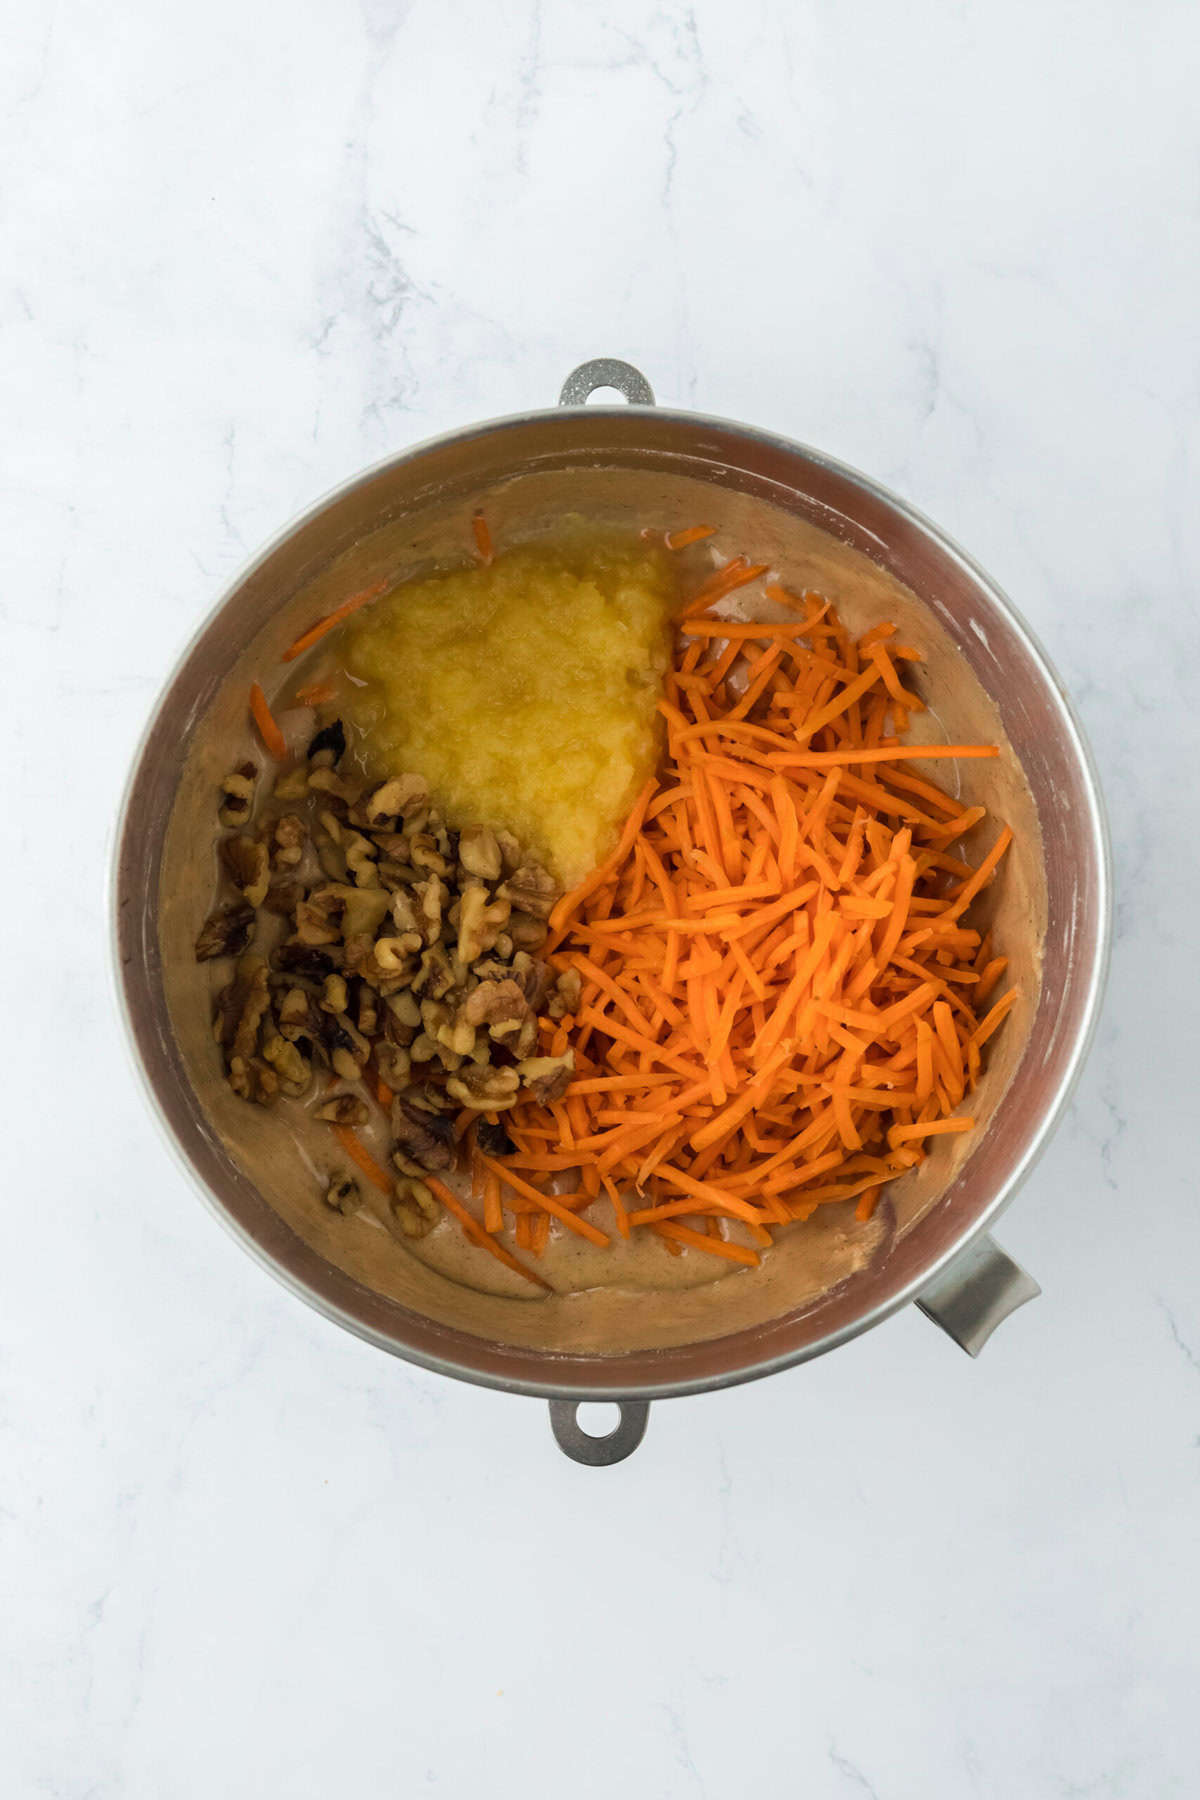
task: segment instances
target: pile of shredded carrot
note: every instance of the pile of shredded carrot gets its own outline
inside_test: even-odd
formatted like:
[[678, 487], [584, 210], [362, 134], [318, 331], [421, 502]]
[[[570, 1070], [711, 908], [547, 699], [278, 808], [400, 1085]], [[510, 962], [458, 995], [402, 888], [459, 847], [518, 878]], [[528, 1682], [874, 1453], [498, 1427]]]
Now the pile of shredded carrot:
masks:
[[912, 769], [915, 760], [997, 756], [995, 745], [902, 745], [900, 736], [924, 703], [904, 682], [904, 668], [921, 657], [884, 622], [854, 640], [825, 601], [768, 585], [767, 597], [799, 616], [781, 623], [735, 622], [711, 611], [715, 602], [765, 571], [738, 557], [710, 578], [679, 618], [678, 651], [661, 706], [669, 747], [661, 773], [640, 795], [612, 857], [558, 904], [551, 919], [554, 966], [577, 969], [583, 983], [577, 1017], [543, 1027], [549, 1052], [575, 1048], [576, 1073], [564, 1097], [545, 1109], [527, 1101], [504, 1117], [516, 1152], [499, 1160], [475, 1154], [489, 1232], [514, 1212], [518, 1247], [540, 1250], [551, 1216], [598, 1244], [611, 1241], [584, 1213], [605, 1194], [623, 1236], [646, 1226], [667, 1240], [752, 1266], [778, 1227], [809, 1218], [820, 1205], [856, 1198], [858, 1218], [870, 1217], [882, 1186], [923, 1160], [929, 1138], [972, 1129], [974, 1118], [955, 1111], [979, 1079], [982, 1049], [1018, 997], [1015, 988], [988, 1006], [1007, 964], [966, 920], [971, 903], [992, 877], [1013, 835], [1004, 827], [975, 867], [954, 849], [985, 818]]

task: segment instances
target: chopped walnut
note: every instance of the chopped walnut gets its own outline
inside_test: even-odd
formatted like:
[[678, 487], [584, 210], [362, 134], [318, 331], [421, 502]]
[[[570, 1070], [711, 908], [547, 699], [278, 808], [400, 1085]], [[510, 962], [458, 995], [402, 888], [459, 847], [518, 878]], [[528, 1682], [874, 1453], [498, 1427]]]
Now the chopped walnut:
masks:
[[346, 1081], [355, 1081], [360, 1078], [370, 1056], [370, 1045], [356, 1031], [347, 1016], [343, 1014], [337, 1017], [335, 1031], [330, 1042], [330, 1062], [334, 1072]]
[[567, 1016], [576, 1014], [580, 1004], [582, 988], [581, 972], [576, 968], [570, 968], [559, 975], [555, 983], [547, 1005], [548, 1016], [557, 1021]]
[[449, 874], [450, 864], [447, 858], [438, 847], [437, 840], [429, 833], [414, 835], [410, 842], [410, 860], [414, 870], [422, 870], [443, 878]]
[[531, 951], [538, 949], [544, 944], [548, 935], [548, 926], [544, 921], [525, 913], [514, 912], [511, 917], [508, 928], [510, 938], [515, 949]]
[[510, 901], [515, 912], [527, 914], [538, 920], [548, 920], [559, 891], [553, 876], [539, 864], [529, 863], [523, 865], [507, 878], [497, 891], [500, 896]]
[[228, 827], [239, 827], [247, 821], [252, 810], [254, 791], [258, 771], [256, 765], [249, 760], [240, 764], [225, 777], [220, 784], [221, 800], [219, 804], [218, 818], [222, 825]]
[[375, 1065], [382, 1080], [393, 1092], [405, 1089], [409, 1083], [411, 1072], [411, 1058], [407, 1048], [398, 1045], [385, 1038], [376, 1043], [373, 1052]]
[[276, 1005], [276, 1017], [281, 1035], [294, 1041], [297, 1037], [310, 1034], [315, 1028], [312, 997], [306, 989], [297, 986], [288, 987]]
[[389, 819], [412, 817], [418, 810], [425, 807], [428, 797], [428, 787], [423, 778], [414, 774], [403, 774], [385, 783], [371, 794], [366, 803], [366, 812], [370, 822], [380, 824]]
[[532, 1057], [517, 1064], [517, 1074], [539, 1104], [546, 1105], [562, 1096], [569, 1085], [574, 1069], [574, 1051], [569, 1050], [559, 1057]]
[[458, 859], [463, 869], [468, 873], [489, 882], [498, 881], [503, 873], [501, 850], [495, 832], [484, 826], [469, 826], [460, 831], [458, 843]]
[[286, 772], [276, 780], [273, 791], [275, 799], [286, 802], [303, 800], [308, 791], [308, 772], [301, 764]]
[[235, 834], [225, 839], [221, 846], [221, 856], [230, 877], [248, 905], [257, 909], [263, 902], [269, 886], [270, 866], [268, 849], [265, 843], [246, 834]]
[[378, 886], [375, 846], [359, 832], [348, 832], [343, 835], [342, 847], [348, 871], [359, 888]]
[[319, 1003], [323, 1010], [335, 1014], [341, 1014], [346, 1011], [348, 1003], [348, 991], [345, 979], [341, 974], [331, 973], [325, 977]]
[[[233, 1091], [262, 1105], [312, 1089], [314, 1066], [332, 1070], [350, 1090], [313, 1096], [312, 1117], [354, 1127], [370, 1117], [362, 1083], [369, 1061], [375, 1081], [391, 1092], [392, 1155], [400, 1179], [387, 1222], [405, 1236], [422, 1235], [440, 1214], [423, 1175], [452, 1169], [458, 1154], [452, 1112], [504, 1113], [526, 1092], [542, 1102], [564, 1091], [574, 1061], [538, 1055], [539, 1018], [567, 1019], [579, 1006], [579, 972], [556, 975], [537, 955], [558, 890], [548, 871], [525, 855], [513, 835], [480, 824], [454, 829], [431, 803], [425, 780], [411, 773], [366, 790], [339, 769], [347, 747], [345, 730], [337, 719], [315, 733], [306, 762], [280, 778], [255, 822], [253, 765], [234, 771], [222, 790], [233, 830], [221, 846], [224, 865], [244, 899], [213, 914], [197, 940], [198, 958], [238, 955], [234, 978], [216, 999], [214, 1024]], [[245, 953], [259, 910], [287, 921], [283, 939], [266, 959]], [[325, 1194], [332, 1211], [357, 1210], [362, 1198], [355, 1178], [334, 1172]], [[511, 1154], [514, 1145], [503, 1128], [478, 1122], [479, 1141], [496, 1154]]]
[[261, 957], [245, 955], [239, 960], [231, 993], [238, 1011], [231, 1046], [231, 1058], [250, 1059], [257, 1047], [259, 1028], [270, 1004], [270, 997], [267, 965]]
[[439, 1044], [453, 1055], [463, 1057], [471, 1056], [476, 1048], [476, 1029], [460, 1018], [456, 1018], [442, 1024], [438, 1029], [436, 1037]]
[[442, 946], [434, 945], [422, 953], [419, 968], [410, 985], [414, 994], [440, 1000], [456, 986], [456, 976], [450, 960]]
[[490, 900], [486, 886], [472, 877], [462, 891], [457, 929], [457, 953], [461, 962], [469, 966], [494, 947], [498, 934], [508, 921], [510, 906], [505, 899]]
[[454, 1159], [453, 1121], [441, 1114], [427, 1111], [405, 1095], [400, 1095], [393, 1101], [391, 1119], [393, 1136], [398, 1147], [405, 1156], [429, 1172], [441, 1172], [451, 1169]]
[[391, 1205], [392, 1215], [404, 1236], [411, 1238], [419, 1238], [427, 1234], [437, 1222], [441, 1209], [432, 1192], [422, 1180], [406, 1174], [396, 1182], [396, 1195]]
[[278, 947], [273, 956], [275, 967], [281, 971], [319, 980], [332, 969], [341, 958], [341, 952], [333, 948], [317, 948], [300, 943], [290, 942]]
[[307, 775], [306, 786], [310, 791], [321, 794], [349, 806], [357, 802], [361, 794], [361, 787], [343, 779], [330, 767], [322, 765], [310, 769]]
[[343, 1215], [349, 1215], [359, 1210], [361, 1205], [361, 1195], [357, 1179], [344, 1172], [332, 1174], [323, 1196], [324, 1203], [330, 1210]]
[[343, 902], [342, 931], [347, 943], [353, 936], [364, 935], [373, 938], [387, 915], [390, 897], [382, 889], [372, 888], [344, 887], [340, 890]]
[[489, 1027], [489, 1037], [494, 1044], [502, 1047], [517, 1061], [530, 1056], [536, 1051], [538, 1035], [536, 1017], [529, 1012], [523, 1019], [498, 1022]]
[[486, 1155], [502, 1157], [514, 1154], [515, 1146], [502, 1122], [491, 1123], [485, 1119], [480, 1119], [475, 1126], [475, 1137], [478, 1148]]
[[296, 880], [272, 882], [262, 903], [265, 910], [276, 916], [288, 918], [294, 913], [296, 907], [304, 897], [304, 888], [302, 883]]
[[312, 1079], [311, 1065], [294, 1042], [281, 1033], [276, 1033], [268, 1038], [263, 1046], [262, 1054], [265, 1061], [274, 1068], [279, 1079], [281, 1091], [290, 1097], [299, 1097], [307, 1091]]
[[550, 984], [552, 973], [544, 963], [537, 961], [526, 951], [520, 950], [513, 954], [511, 964], [511, 975], [518, 983], [530, 1009], [535, 1012], [542, 1007]]
[[365, 1100], [356, 1095], [344, 1093], [322, 1103], [317, 1109], [316, 1116], [329, 1122], [345, 1126], [358, 1126], [367, 1123], [369, 1116], [369, 1110]]
[[305, 946], [320, 946], [337, 943], [341, 936], [341, 916], [344, 904], [336, 885], [330, 885], [313, 891], [309, 898], [296, 906], [294, 939]]
[[276, 821], [273, 834], [272, 860], [278, 867], [295, 868], [302, 860], [306, 838], [306, 829], [303, 821], [297, 814], [284, 814]]
[[373, 952], [377, 966], [384, 974], [409, 973], [415, 972], [423, 946], [423, 939], [417, 931], [407, 931], [398, 936], [387, 936], [376, 939]]
[[411, 890], [404, 889], [393, 894], [390, 903], [391, 916], [397, 932], [401, 934], [409, 932], [420, 933], [423, 917], [418, 901]]
[[360, 983], [357, 998], [356, 1029], [366, 1038], [373, 1039], [379, 1032], [379, 1004], [377, 995], [366, 983]]
[[254, 910], [251, 905], [240, 903], [218, 908], [205, 922], [196, 940], [195, 957], [198, 962], [228, 955], [240, 955], [249, 941], [254, 923]]
[[443, 878], [432, 872], [425, 881], [414, 883], [412, 892], [419, 908], [418, 916], [420, 928], [427, 943], [435, 943], [441, 934], [443, 916], [449, 899], [449, 891]]
[[277, 1097], [279, 1086], [278, 1078], [273, 1070], [258, 1058], [247, 1058], [236, 1054], [230, 1057], [228, 1078], [230, 1087], [238, 1097], [268, 1107]]
[[446, 1081], [447, 1092], [469, 1109], [483, 1111], [503, 1111], [515, 1104], [521, 1080], [515, 1068], [472, 1064], [466, 1064]]
[[469, 1026], [494, 1025], [505, 1022], [521, 1022], [529, 1015], [528, 1003], [517, 982], [510, 978], [480, 982], [466, 997], [459, 1010], [459, 1017]]
[[522, 850], [519, 840], [511, 833], [502, 830], [495, 833], [502, 860], [503, 871], [506, 875], [511, 874], [522, 865]]

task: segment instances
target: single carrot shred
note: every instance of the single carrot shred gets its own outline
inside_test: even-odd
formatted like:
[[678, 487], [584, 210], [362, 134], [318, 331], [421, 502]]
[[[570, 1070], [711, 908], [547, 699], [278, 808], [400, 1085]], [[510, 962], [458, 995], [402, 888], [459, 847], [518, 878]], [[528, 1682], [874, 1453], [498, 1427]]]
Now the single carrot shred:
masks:
[[387, 579], [381, 579], [352, 596], [298, 637], [283, 653], [281, 658], [282, 662], [291, 662], [301, 655], [354, 612], [371, 602], [385, 592], [390, 584]]
[[494, 560], [494, 548], [490, 530], [483, 512], [477, 510], [472, 516], [472, 531], [475, 543], [481, 562], [486, 566]]
[[287, 743], [269, 707], [264, 691], [258, 682], [253, 682], [250, 687], [249, 701], [251, 713], [265, 747], [276, 760], [283, 760], [287, 755]]
[[715, 535], [717, 527], [708, 525], [697, 525], [665, 534], [665, 542], [668, 550], [678, 550]]
[[334, 1123], [332, 1130], [347, 1156], [353, 1161], [368, 1180], [383, 1194], [390, 1196], [395, 1192], [393, 1179], [364, 1146], [351, 1127]]

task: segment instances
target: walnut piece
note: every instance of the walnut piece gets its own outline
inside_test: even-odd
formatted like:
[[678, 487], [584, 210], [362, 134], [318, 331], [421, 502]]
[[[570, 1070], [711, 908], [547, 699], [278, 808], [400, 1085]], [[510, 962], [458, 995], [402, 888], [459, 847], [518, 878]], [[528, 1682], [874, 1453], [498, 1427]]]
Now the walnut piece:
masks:
[[335, 1172], [331, 1177], [323, 1196], [325, 1205], [332, 1211], [345, 1215], [351, 1214], [359, 1210], [361, 1205], [361, 1196], [358, 1183], [355, 1178], [344, 1172]]
[[270, 863], [267, 844], [246, 834], [236, 834], [225, 839], [221, 846], [222, 859], [233, 883], [241, 892], [246, 903], [255, 909], [265, 900], [270, 880]]
[[293, 868], [301, 862], [307, 833], [303, 820], [297, 814], [284, 814], [274, 823], [272, 859], [277, 866]]
[[574, 1069], [574, 1050], [567, 1050], [563, 1055], [556, 1057], [532, 1057], [517, 1064], [517, 1072], [523, 1084], [528, 1087], [534, 1099], [540, 1104], [545, 1105], [561, 1097], [569, 1085]]
[[323, 1102], [318, 1108], [315, 1116], [332, 1123], [351, 1127], [366, 1124], [369, 1118], [369, 1110], [365, 1101], [357, 1095], [343, 1093]]
[[503, 871], [501, 851], [496, 834], [488, 826], [466, 826], [459, 835], [458, 858], [463, 870], [488, 882], [499, 881]]
[[421, 776], [409, 773], [397, 776], [374, 791], [366, 802], [367, 819], [373, 824], [400, 817], [409, 818], [425, 805], [428, 798], [428, 786]]
[[490, 900], [486, 886], [476, 878], [471, 878], [462, 891], [457, 929], [457, 954], [461, 962], [467, 965], [473, 964], [487, 951], [493, 948], [500, 931], [508, 922], [511, 905], [504, 899]]
[[240, 827], [249, 819], [253, 804], [254, 790], [258, 772], [255, 764], [249, 760], [240, 764], [224, 777], [220, 785], [221, 800], [219, 804], [218, 817], [221, 824], [227, 827]]
[[520, 1086], [520, 1078], [515, 1068], [472, 1064], [466, 1064], [446, 1081], [447, 1092], [469, 1109], [481, 1111], [494, 1111], [505, 1110], [515, 1104]]
[[535, 919], [548, 920], [558, 894], [558, 888], [554, 879], [544, 867], [533, 862], [523, 865], [508, 877], [497, 891], [500, 896], [509, 900], [514, 910], [530, 915]]
[[441, 1209], [429, 1187], [417, 1177], [403, 1176], [396, 1182], [396, 1195], [391, 1205], [392, 1215], [404, 1237], [419, 1238], [425, 1236], [437, 1222]]
[[441, 1172], [451, 1169], [454, 1159], [454, 1141], [452, 1121], [444, 1115], [427, 1111], [405, 1095], [399, 1095], [393, 1102], [391, 1120], [393, 1136], [398, 1147], [408, 1159], [430, 1172]]
[[197, 961], [206, 961], [220, 956], [241, 954], [248, 942], [254, 925], [254, 908], [244, 902], [219, 908], [209, 916], [202, 927], [195, 944], [195, 957]]
[[470, 1026], [495, 1025], [508, 1022], [523, 1022], [529, 1013], [528, 1003], [518, 983], [510, 978], [483, 981], [469, 992], [460, 1008], [459, 1015], [463, 1022]]
[[300, 1097], [307, 1091], [312, 1079], [311, 1065], [294, 1042], [277, 1032], [271, 1035], [264, 1043], [262, 1053], [264, 1060], [274, 1068], [279, 1079], [281, 1091], [290, 1097]]

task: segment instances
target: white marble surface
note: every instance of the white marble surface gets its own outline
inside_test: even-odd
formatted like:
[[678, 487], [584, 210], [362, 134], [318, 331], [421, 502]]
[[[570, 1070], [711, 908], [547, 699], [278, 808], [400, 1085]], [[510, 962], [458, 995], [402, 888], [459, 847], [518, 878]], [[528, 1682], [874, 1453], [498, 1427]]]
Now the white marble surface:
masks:
[[[1200, 1519], [1200, 1234], [1195, 1197], [1197, 791], [1200, 146], [1194, 80], [1200, 25], [1191, 4], [773, 4], [431, 0], [104, 7], [68, 0], [9, 12], [1, 80], [4, 251], [0, 260], [0, 598], [9, 743], [6, 1230], [0, 1289], [0, 1793], [70, 1800], [535, 1795], [860, 1800], [1169, 1800], [1198, 1791]], [[263, 1277], [199, 1207], [150, 1125], [114, 1026], [101, 919], [115, 798], [153, 693], [198, 618], [260, 540], [354, 468], [441, 428], [551, 400], [570, 366], [601, 351], [633, 358], [668, 400], [762, 423], [820, 445], [889, 482], [965, 541], [1019, 601], [1066, 676], [1094, 738], [1111, 808], [1122, 901], [1107, 1017], [1071, 1116], [999, 1235], [1045, 1287], [973, 1364], [913, 1311], [819, 1363], [748, 1389], [656, 1408], [643, 1450], [618, 1470], [585, 1472], [556, 1454], [541, 1406], [439, 1382], [344, 1336]]]

